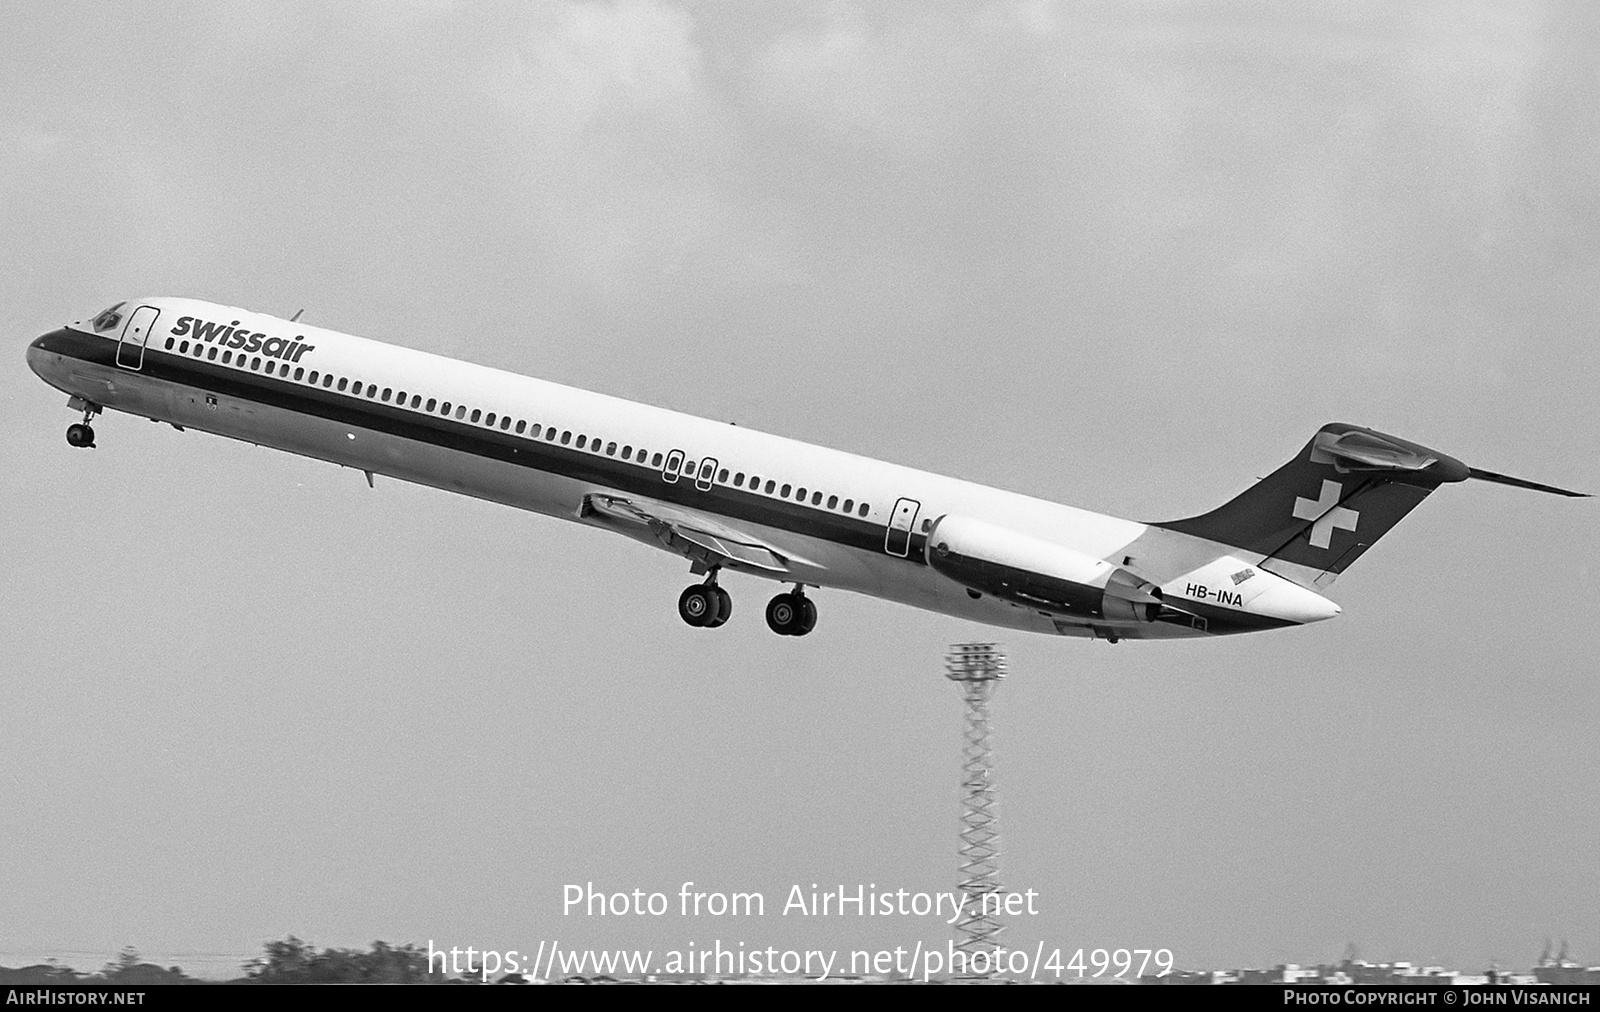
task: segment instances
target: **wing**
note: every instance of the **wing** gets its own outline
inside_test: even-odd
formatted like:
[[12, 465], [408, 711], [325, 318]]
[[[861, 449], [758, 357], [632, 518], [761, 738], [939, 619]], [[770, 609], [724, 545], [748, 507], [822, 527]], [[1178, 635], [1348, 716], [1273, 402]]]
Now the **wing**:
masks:
[[774, 573], [788, 573], [796, 565], [814, 568], [824, 568], [812, 561], [693, 509], [644, 498], [591, 493], [583, 497], [578, 516], [589, 522], [665, 548], [707, 565], [725, 565]]

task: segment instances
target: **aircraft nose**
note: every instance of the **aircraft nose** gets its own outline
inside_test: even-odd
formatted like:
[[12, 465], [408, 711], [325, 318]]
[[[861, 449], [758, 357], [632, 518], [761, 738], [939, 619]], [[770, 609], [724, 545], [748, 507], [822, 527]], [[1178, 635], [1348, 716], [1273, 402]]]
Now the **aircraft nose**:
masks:
[[29, 368], [39, 377], [52, 385], [60, 387], [60, 375], [64, 368], [63, 347], [60, 341], [63, 330], [55, 330], [42, 335], [32, 341], [25, 350], [25, 357]]
[[31, 370], [42, 377], [43, 361], [47, 353], [44, 349], [46, 337], [42, 335], [30, 343], [26, 350], [26, 361]]

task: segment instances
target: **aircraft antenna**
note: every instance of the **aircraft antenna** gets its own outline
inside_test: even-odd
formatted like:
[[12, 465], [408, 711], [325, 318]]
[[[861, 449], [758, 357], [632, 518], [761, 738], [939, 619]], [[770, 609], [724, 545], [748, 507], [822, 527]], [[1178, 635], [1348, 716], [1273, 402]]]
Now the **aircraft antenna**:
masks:
[[957, 926], [957, 949], [967, 954], [967, 975], [990, 976], [1002, 926], [997, 917], [1001, 890], [999, 883], [999, 842], [997, 802], [993, 771], [989, 702], [1006, 669], [1006, 657], [995, 643], [955, 643], [946, 658], [946, 677], [958, 684], [965, 700], [964, 736], [962, 752], [962, 813], [959, 849], [961, 888], [967, 902]]

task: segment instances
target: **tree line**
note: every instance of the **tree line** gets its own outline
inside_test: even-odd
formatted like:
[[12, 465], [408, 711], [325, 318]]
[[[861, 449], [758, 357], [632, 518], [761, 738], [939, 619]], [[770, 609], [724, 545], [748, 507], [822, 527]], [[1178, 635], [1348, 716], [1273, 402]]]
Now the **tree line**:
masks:
[[[318, 948], [292, 935], [283, 940], [265, 943], [262, 955], [242, 964], [242, 975], [225, 981], [234, 984], [367, 983], [444, 983], [451, 979], [442, 973], [430, 973], [426, 951], [410, 944], [399, 946], [376, 940], [368, 949]], [[133, 986], [213, 982], [190, 977], [178, 966], [163, 967], [146, 961], [136, 949], [128, 946], [98, 971], [84, 973], [53, 960], [19, 968], [0, 967], [0, 985], [42, 985], [107, 984]]]

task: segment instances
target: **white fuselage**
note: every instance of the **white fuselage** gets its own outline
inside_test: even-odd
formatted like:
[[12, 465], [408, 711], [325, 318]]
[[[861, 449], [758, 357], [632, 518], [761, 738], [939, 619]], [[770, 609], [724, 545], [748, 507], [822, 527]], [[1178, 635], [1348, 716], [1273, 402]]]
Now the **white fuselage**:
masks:
[[[54, 387], [97, 405], [578, 522], [590, 523], [581, 506], [590, 495], [667, 498], [785, 549], [791, 561], [782, 582], [850, 590], [992, 625], [1056, 634], [1096, 635], [1095, 627], [970, 591], [924, 564], [924, 535], [939, 517], [958, 514], [1124, 566], [1177, 600], [1235, 600], [1238, 611], [1297, 623], [1327, 616], [1324, 599], [1269, 573], [1236, 596], [1227, 575], [1260, 562], [1260, 556], [1174, 532], [761, 432], [239, 309], [188, 299], [154, 298], [125, 303], [134, 317], [98, 333], [84, 320], [35, 342], [28, 353], [30, 367]], [[1158, 638], [1199, 635], [1188, 626], [1157, 623], [1134, 635]], [[146, 328], [142, 351], [123, 334], [137, 325]]]

